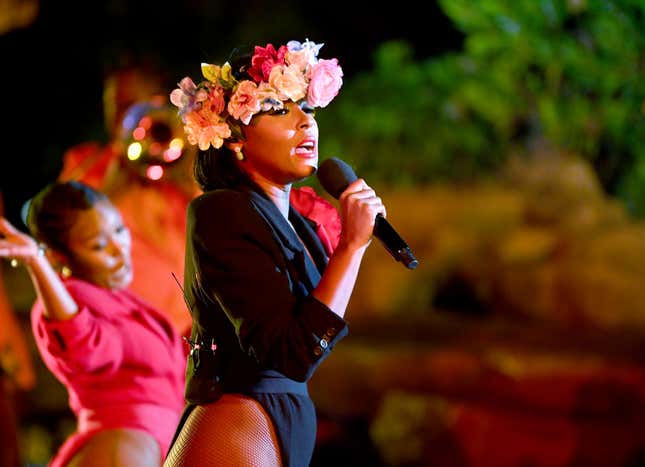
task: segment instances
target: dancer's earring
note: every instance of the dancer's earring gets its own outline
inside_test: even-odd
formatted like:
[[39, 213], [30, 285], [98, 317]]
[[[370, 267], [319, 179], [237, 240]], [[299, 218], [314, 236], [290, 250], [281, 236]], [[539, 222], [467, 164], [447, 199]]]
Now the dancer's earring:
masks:
[[49, 262], [55, 270], [59, 272], [60, 276], [64, 279], [66, 279], [72, 276], [72, 270], [66, 263], [70, 262], [66, 256], [56, 250], [51, 248], [47, 248], [42, 244], [41, 247], [39, 247]]
[[66, 279], [72, 276], [72, 271], [68, 266], [64, 265], [61, 268], [61, 275], [63, 279]]

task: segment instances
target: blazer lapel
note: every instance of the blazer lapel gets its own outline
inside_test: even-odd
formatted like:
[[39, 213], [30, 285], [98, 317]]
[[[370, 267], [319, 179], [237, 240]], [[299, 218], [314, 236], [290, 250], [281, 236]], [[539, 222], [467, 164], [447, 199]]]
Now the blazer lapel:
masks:
[[313, 258], [316, 266], [321, 275], [324, 270], [328, 262], [328, 258], [324, 247], [313, 227], [311, 221], [301, 215], [292, 205], [289, 212], [289, 219], [303, 242], [304, 242], [306, 246]]
[[312, 290], [318, 283], [327, 261], [322, 243], [318, 239], [315, 233], [304, 218], [291, 207], [289, 215], [290, 220], [307, 246], [317, 264], [314, 264], [306, 253], [300, 240], [289, 224], [272, 201], [262, 194], [255, 191], [250, 191], [251, 201], [272, 230], [280, 247], [288, 263], [295, 264], [297, 271], [297, 277], [292, 278], [303, 283], [308, 291]]

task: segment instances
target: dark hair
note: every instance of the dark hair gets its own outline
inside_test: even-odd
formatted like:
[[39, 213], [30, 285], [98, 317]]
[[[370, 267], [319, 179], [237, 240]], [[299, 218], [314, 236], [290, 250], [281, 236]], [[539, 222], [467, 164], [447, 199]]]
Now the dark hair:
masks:
[[226, 60], [231, 66], [231, 71], [233, 75], [238, 81], [246, 79], [253, 79], [248, 73], [248, 69], [252, 66], [253, 48], [247, 45], [243, 46], [239, 46], [233, 49], [229, 54]]
[[203, 191], [208, 191], [220, 188], [232, 188], [238, 186], [242, 183], [248, 183], [250, 179], [239, 168], [235, 162], [235, 153], [225, 146], [223, 146], [218, 149], [211, 148], [206, 151], [199, 151], [195, 159], [194, 168], [194, 176], [197, 183]]
[[27, 216], [27, 225], [32, 236], [52, 248], [67, 253], [67, 243], [69, 231], [76, 221], [78, 212], [91, 209], [100, 201], [110, 201], [106, 195], [79, 181], [68, 181], [66, 182], [55, 182], [48, 185], [33, 197], [29, 203], [29, 208]]
[[[244, 183], [249, 184], [250, 180], [239, 168], [235, 161], [235, 153], [224, 145], [218, 149], [211, 148], [206, 151], [199, 151], [196, 157], [194, 165], [194, 176], [197, 183], [203, 191], [207, 191], [219, 188], [231, 188]], [[238, 46], [231, 51], [226, 60], [231, 66], [233, 76], [238, 80], [251, 79], [247, 72], [251, 64], [253, 50], [247, 46]]]

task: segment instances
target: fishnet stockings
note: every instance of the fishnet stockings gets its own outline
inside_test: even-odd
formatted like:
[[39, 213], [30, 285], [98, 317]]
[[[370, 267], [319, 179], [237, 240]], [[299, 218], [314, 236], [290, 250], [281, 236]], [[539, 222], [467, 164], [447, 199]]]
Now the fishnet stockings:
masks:
[[195, 407], [190, 414], [166, 459], [163, 467], [277, 467], [282, 466], [278, 441], [271, 419], [260, 404], [252, 398], [235, 394], [224, 394], [216, 403]]

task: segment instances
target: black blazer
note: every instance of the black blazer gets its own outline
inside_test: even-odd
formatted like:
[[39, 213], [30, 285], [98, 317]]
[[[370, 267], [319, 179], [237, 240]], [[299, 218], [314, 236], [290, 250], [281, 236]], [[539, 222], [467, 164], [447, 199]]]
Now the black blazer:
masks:
[[267, 375], [284, 377], [299, 382], [307, 381], [321, 361], [326, 358], [336, 342], [348, 333], [347, 323], [309, 294], [318, 283], [327, 261], [324, 249], [309, 222], [294, 209], [290, 208], [289, 219], [314, 259], [310, 259], [298, 238], [272, 201], [261, 192], [246, 187], [235, 190], [224, 189], [207, 192], [192, 201], [188, 207], [186, 256], [184, 278], [186, 300], [193, 318], [191, 339], [200, 349], [193, 349], [188, 362], [186, 396], [189, 402], [199, 403], [215, 400], [222, 391], [237, 392], [255, 384]]

